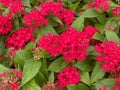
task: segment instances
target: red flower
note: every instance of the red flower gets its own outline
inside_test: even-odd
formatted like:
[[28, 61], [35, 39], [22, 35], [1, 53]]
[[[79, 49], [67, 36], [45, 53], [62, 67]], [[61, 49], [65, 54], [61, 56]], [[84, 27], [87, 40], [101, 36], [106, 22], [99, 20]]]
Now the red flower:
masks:
[[12, 28], [13, 29], [11, 16], [4, 16], [0, 15], [0, 34], [8, 34], [11, 30], [12, 32]]
[[90, 8], [94, 8], [98, 10], [99, 9], [104, 10], [105, 11], [109, 9], [110, 5], [110, 0], [95, 0], [95, 1], [88, 4], [89, 9]]
[[[33, 29], [29, 28], [22, 28], [20, 29], [15, 32], [10, 36], [9, 35], [6, 39], [6, 46], [7, 48], [11, 48], [12, 47], [14, 51], [15, 51], [19, 49], [23, 49], [26, 43], [30, 41], [33, 41], [34, 39], [34, 37], [32, 33]], [[14, 49], [15, 49], [16, 50], [14, 50]]]
[[78, 84], [80, 81], [80, 75], [79, 71], [76, 70], [74, 66], [70, 66], [66, 68], [60, 72], [59, 73], [57, 77], [57, 85], [61, 88], [65, 87], [71, 84]]

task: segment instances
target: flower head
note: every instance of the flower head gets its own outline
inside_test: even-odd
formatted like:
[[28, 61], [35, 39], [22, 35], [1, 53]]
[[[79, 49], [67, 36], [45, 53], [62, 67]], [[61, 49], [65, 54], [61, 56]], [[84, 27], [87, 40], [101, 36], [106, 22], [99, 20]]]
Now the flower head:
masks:
[[79, 71], [76, 70], [74, 66], [70, 66], [66, 68], [60, 72], [59, 73], [57, 77], [57, 85], [61, 88], [65, 87], [71, 84], [76, 84], [80, 82], [80, 75]]

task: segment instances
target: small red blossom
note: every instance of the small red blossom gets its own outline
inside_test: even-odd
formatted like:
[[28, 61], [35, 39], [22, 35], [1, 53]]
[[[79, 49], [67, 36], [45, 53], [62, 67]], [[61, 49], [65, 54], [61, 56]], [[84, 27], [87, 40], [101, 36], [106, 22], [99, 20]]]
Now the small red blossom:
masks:
[[96, 10], [101, 9], [99, 10], [104, 10], [105, 11], [109, 9], [110, 5], [110, 0], [95, 0], [94, 2], [90, 2], [88, 5], [89, 8], [95, 8]]
[[7, 15], [9, 16], [4, 16], [0, 15], [0, 34], [7, 34], [13, 30], [11, 29], [13, 29], [11, 16]]
[[102, 62], [102, 69], [105, 71], [109, 71], [111, 73], [116, 73], [120, 71], [119, 65], [120, 61], [120, 47], [116, 42], [112, 41], [106, 41], [108, 42], [104, 42], [100, 44], [97, 44], [95, 47], [96, 53], [97, 51], [100, 55], [97, 56], [96, 60], [100, 62], [101, 64]]
[[54, 83], [50, 81], [46, 82], [48, 83], [42, 85], [41, 90], [57, 90], [57, 88], [56, 88]]
[[65, 87], [71, 84], [78, 84], [80, 81], [80, 75], [79, 71], [76, 70], [74, 66], [70, 66], [66, 68], [60, 72], [59, 73], [57, 77], [57, 81], [56, 81], [58, 86], [61, 88]]
[[11, 3], [10, 8], [9, 8], [12, 13], [16, 14], [21, 12], [25, 10], [23, 9], [24, 3], [22, 1], [15, 1]]
[[20, 0], [0, 0], [0, 2], [2, 5], [3, 6], [8, 7], [11, 12], [15, 14], [17, 14], [24, 11], [24, 7], [23, 9], [24, 3]]
[[112, 10], [112, 14], [117, 16], [120, 17], [120, 6], [116, 7], [116, 8]]
[[19, 49], [23, 49], [26, 43], [30, 41], [33, 41], [34, 39], [34, 37], [32, 33], [33, 29], [29, 28], [22, 28], [20, 29], [15, 32], [10, 36], [6, 38], [6, 47], [9, 48], [13, 48], [14, 52], [15, 51]]
[[113, 89], [116, 90], [120, 90], [120, 86], [116, 85], [114, 85]]
[[24, 24], [28, 26], [38, 28], [39, 26], [48, 24], [48, 20], [46, 19], [45, 18], [41, 13], [39, 10], [35, 10], [31, 11], [28, 15], [27, 13], [24, 17]]
[[16, 82], [14, 82], [14, 83], [7, 85], [11, 87], [11, 90], [19, 90], [19, 88], [20, 84]]
[[49, 34], [48, 36], [44, 36], [43, 34], [42, 38], [41, 38], [38, 43], [38, 47], [43, 48], [50, 53], [51, 56], [57, 56], [60, 51], [60, 46], [59, 39], [61, 39], [57, 36], [53, 34]]
[[84, 31], [83, 32], [75, 30], [75, 29], [71, 27], [69, 28], [67, 28], [66, 32], [64, 32], [58, 36], [57, 35], [53, 35], [49, 34], [48, 36], [44, 36], [43, 34], [42, 38], [41, 38], [38, 43], [38, 47], [42, 48], [49, 52], [51, 56], [57, 56], [59, 54], [63, 55], [65, 61], [72, 62], [74, 60], [82, 60], [86, 58], [88, 54], [87, 50], [89, 47], [90, 42], [89, 44], [89, 42], [91, 38], [97, 30], [94, 28], [90, 26], [86, 26]]
[[66, 9], [62, 6], [61, 2], [46, 2], [44, 3], [43, 3], [40, 5], [41, 11], [42, 14], [46, 16], [50, 13], [52, 13], [56, 16], [58, 17], [68, 25], [69, 25], [73, 22], [74, 18], [74, 13], [75, 15], [74, 11], [67, 9]]
[[19, 69], [11, 69], [11, 70], [4, 72], [0, 74], [0, 90], [8, 90], [6, 89], [13, 90], [19, 90], [20, 84], [19, 85], [20, 82], [19, 81], [22, 77], [17, 76], [16, 73], [21, 71], [17, 70]]
[[22, 71], [18, 71], [17, 73], [16, 71], [16, 76], [20, 78], [22, 77]]

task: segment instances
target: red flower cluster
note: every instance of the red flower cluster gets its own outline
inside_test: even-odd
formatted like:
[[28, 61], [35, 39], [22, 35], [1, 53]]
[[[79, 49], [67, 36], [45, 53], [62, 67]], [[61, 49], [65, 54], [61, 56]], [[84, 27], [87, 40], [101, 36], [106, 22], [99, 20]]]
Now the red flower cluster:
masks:
[[42, 25], [45, 24], [49, 23], [48, 22], [47, 18], [46, 20], [45, 18], [41, 13], [39, 10], [34, 10], [28, 14], [24, 16], [24, 24], [28, 26], [33, 27], [33, 25], [36, 29], [37, 28]]
[[10, 72], [4, 72], [1, 74], [0, 75], [0, 90], [8, 90], [6, 89], [11, 90], [19, 90], [19, 85], [20, 87], [19, 80], [20, 80], [22, 76], [22, 72], [17, 70], [18, 69], [13, 69], [15, 70], [11, 70]]
[[116, 8], [112, 10], [112, 14], [120, 17], [120, 6], [118, 7], [116, 7]]
[[98, 55], [96, 59], [97, 60], [102, 63], [102, 69], [105, 71], [109, 71], [111, 73], [119, 73], [120, 75], [119, 71], [120, 73], [120, 64], [119, 66], [120, 60], [120, 44], [119, 46], [116, 42], [110, 41], [106, 41], [108, 42], [104, 42], [95, 46], [95, 48], [96, 52], [100, 53], [99, 57]]
[[93, 7], [97, 10], [100, 10], [98, 9], [103, 10], [105, 11], [109, 9], [110, 5], [109, 2], [110, 4], [110, 0], [95, 0], [95, 1], [88, 4], [89, 9], [90, 8], [94, 8]]
[[67, 31], [62, 33], [60, 36], [53, 35], [49, 34], [48, 36], [44, 36], [43, 34], [42, 38], [41, 38], [38, 43], [38, 47], [42, 48], [49, 52], [51, 56], [58, 56], [56, 55], [61, 54], [63, 55], [65, 60], [70, 62], [77, 59], [78, 60], [82, 60], [86, 58], [87, 54], [87, 50], [89, 47], [89, 41], [94, 34], [94, 33], [98, 31], [94, 28], [90, 26], [86, 26], [84, 31], [83, 32], [75, 30], [76, 29], [72, 28], [67, 29]]
[[116, 85], [115, 84], [113, 88], [115, 89], [113, 90], [120, 90], [120, 86]]
[[60, 72], [59, 73], [57, 77], [57, 81], [56, 81], [58, 86], [61, 88], [65, 87], [71, 84], [76, 84], [80, 82], [80, 75], [79, 71], [76, 70], [74, 66], [70, 66], [66, 68]]
[[41, 90], [57, 90], [55, 87], [54, 83], [49, 81], [50, 82], [48, 82], [45, 84], [43, 84]]
[[0, 34], [6, 34], [10, 32], [11, 30], [12, 32], [12, 28], [13, 29], [11, 16], [4, 16], [0, 15]]
[[44, 18], [51, 13], [57, 16], [62, 20], [68, 25], [72, 23], [74, 19], [74, 12], [70, 10], [63, 8], [62, 4], [59, 2], [44, 2], [46, 3], [42, 3], [40, 6], [40, 10], [35, 10], [24, 16], [24, 24], [28, 26], [34, 26], [34, 24], [37, 28], [38, 27], [43, 24], [47, 24], [48, 23], [47, 19]]
[[33, 41], [34, 39], [34, 37], [32, 33], [33, 29], [29, 28], [22, 28], [20, 29], [15, 32], [10, 36], [7, 37], [6, 42], [6, 46], [7, 48], [11, 48], [11, 47], [16, 50], [21, 49], [23, 49], [25, 44], [29, 41]]
[[43, 35], [41, 39], [40, 39], [38, 43], [38, 47], [43, 48], [50, 53], [51, 56], [57, 56], [60, 51], [60, 45], [59, 40], [60, 40], [59, 36], [54, 35], [50, 34], [47, 36]]
[[3, 6], [8, 7], [9, 7], [9, 9], [12, 13], [16, 14], [20, 12], [24, 11], [24, 7], [23, 9], [24, 3], [20, 0], [0, 0], [0, 2]]
[[62, 4], [59, 2], [48, 2], [44, 3], [40, 5], [41, 11], [43, 13], [45, 14], [43, 15], [49, 15], [47, 14], [52, 13], [57, 16], [62, 20], [64, 20], [64, 22], [68, 25], [72, 23], [74, 19], [74, 12], [70, 10], [63, 8]]

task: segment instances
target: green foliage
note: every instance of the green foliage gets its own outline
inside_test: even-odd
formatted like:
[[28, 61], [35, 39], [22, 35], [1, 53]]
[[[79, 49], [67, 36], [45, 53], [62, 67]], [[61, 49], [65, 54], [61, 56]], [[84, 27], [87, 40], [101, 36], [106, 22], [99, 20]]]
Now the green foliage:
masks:
[[25, 64], [23, 70], [23, 75], [21, 85], [22, 87], [24, 85], [36, 76], [41, 66], [41, 61], [35, 61], [32, 59], [28, 60], [25, 62]]
[[61, 57], [59, 57], [59, 58], [52, 62], [48, 68], [49, 71], [55, 72], [59, 72], [66, 67], [69, 63], [70, 62], [64, 62], [63, 58]]

